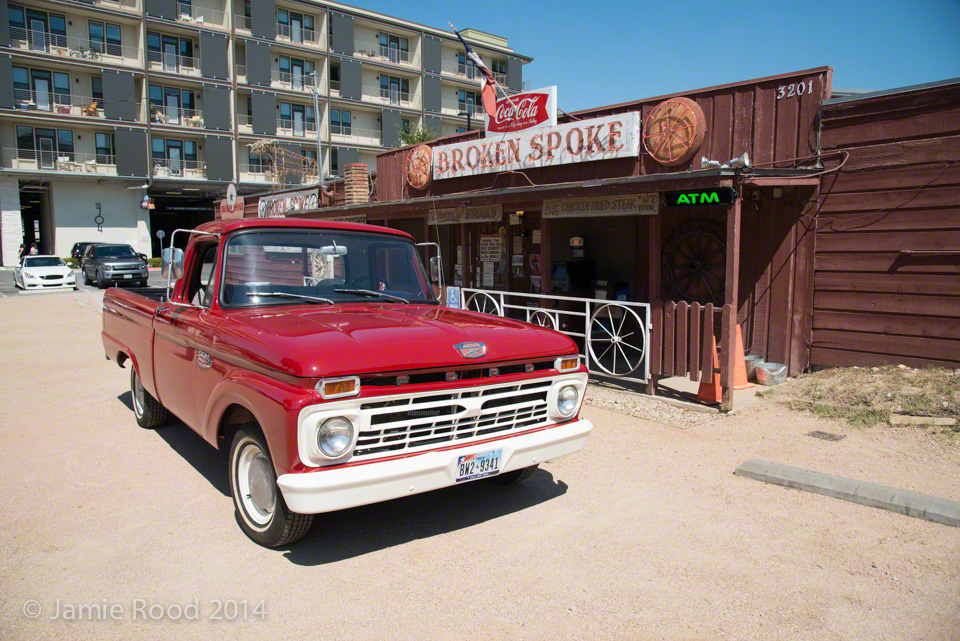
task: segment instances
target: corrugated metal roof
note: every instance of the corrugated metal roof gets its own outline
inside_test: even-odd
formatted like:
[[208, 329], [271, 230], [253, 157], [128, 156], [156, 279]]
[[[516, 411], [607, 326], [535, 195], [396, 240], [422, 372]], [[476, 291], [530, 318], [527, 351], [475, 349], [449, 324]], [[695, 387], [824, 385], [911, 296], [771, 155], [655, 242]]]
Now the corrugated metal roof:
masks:
[[885, 90], [877, 91], [856, 95], [834, 98], [823, 101], [823, 105], [830, 105], [887, 96], [952, 85], [956, 84], [960, 84], [960, 77]]

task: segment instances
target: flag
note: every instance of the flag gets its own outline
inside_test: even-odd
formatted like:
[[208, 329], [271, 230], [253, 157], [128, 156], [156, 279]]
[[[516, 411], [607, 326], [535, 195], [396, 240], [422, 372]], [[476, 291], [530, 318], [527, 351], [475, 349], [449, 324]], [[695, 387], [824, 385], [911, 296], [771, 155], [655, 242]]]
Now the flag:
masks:
[[466, 57], [472, 61], [481, 74], [481, 97], [484, 110], [489, 117], [495, 118], [496, 112], [496, 89], [497, 83], [492, 73], [483, 62], [481, 58], [466, 42], [458, 31], [454, 29], [455, 33], [465, 48]]

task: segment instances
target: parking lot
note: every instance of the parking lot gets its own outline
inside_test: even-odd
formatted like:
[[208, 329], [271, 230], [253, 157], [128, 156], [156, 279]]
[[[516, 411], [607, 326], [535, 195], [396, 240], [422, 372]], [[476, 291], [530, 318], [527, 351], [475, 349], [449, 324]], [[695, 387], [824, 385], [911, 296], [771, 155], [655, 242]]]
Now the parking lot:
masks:
[[[584, 453], [545, 465], [528, 482], [508, 489], [481, 482], [318, 517], [305, 540], [279, 551], [259, 548], [235, 524], [224, 458], [180, 423], [154, 431], [138, 428], [130, 408], [129, 373], [103, 358], [97, 290], [45, 295], [15, 295], [3, 287], [0, 302], [0, 376], [0, 449], [4, 471], [0, 479], [4, 525], [0, 533], [0, 639], [214, 638], [425, 639], [960, 639], [960, 530], [822, 496], [757, 483], [731, 474], [739, 462], [761, 458], [960, 500], [960, 443], [943, 435], [903, 428], [856, 429], [770, 405], [682, 429], [591, 407], [583, 411], [597, 426]], [[807, 436], [817, 429], [846, 436], [835, 443]], [[85, 604], [86, 620], [62, 620]]]
[[[6, 297], [17, 296], [23, 292], [14, 285], [12, 268], [0, 271], [0, 298]], [[149, 272], [148, 283], [151, 287], [163, 286], [165, 283], [158, 269], [151, 269]], [[99, 291], [95, 285], [86, 286], [82, 284], [83, 280], [79, 270], [74, 270], [77, 277], [78, 288], [78, 292], [93, 293]], [[31, 296], [62, 294], [70, 292], [72, 290], [56, 290], [58, 291], [34, 292], [23, 293], [24, 295]]]

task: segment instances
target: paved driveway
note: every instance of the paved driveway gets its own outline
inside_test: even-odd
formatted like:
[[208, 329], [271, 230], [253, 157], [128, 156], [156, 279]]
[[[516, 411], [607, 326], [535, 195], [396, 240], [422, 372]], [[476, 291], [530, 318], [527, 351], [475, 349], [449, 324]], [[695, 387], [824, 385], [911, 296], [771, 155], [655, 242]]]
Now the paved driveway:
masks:
[[[960, 635], [960, 529], [734, 477], [731, 472], [744, 459], [760, 457], [960, 499], [960, 457], [957, 443], [909, 430], [851, 430], [772, 407], [682, 430], [589, 407], [584, 412], [597, 426], [584, 453], [543, 467], [524, 485], [505, 489], [483, 482], [318, 517], [308, 537], [286, 550], [267, 550], [250, 543], [235, 524], [224, 459], [181, 424], [154, 431], [138, 428], [131, 413], [128, 372], [103, 359], [96, 297], [84, 292], [74, 295], [0, 297], [0, 465], [0, 508], [0, 639], [160, 638], [269, 639], [817, 639], [957, 639]], [[834, 444], [806, 437], [812, 428], [847, 434]], [[87, 618], [116, 614], [117, 620], [53, 621], [79, 612]]]

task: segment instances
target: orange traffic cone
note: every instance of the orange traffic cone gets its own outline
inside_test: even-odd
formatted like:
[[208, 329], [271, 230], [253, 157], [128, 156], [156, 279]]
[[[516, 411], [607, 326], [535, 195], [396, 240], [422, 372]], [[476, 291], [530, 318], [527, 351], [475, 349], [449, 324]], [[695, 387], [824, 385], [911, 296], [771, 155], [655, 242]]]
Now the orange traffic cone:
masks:
[[715, 336], [713, 339], [713, 375], [711, 383], [705, 383], [701, 375], [701, 381], [697, 397], [699, 401], [705, 404], [720, 404], [722, 401], [722, 392], [719, 377], [719, 363]]
[[733, 390], [739, 390], [751, 388], [756, 385], [749, 382], [746, 374], [744, 350], [742, 336], [741, 327], [738, 323], [736, 329], [735, 364]]

